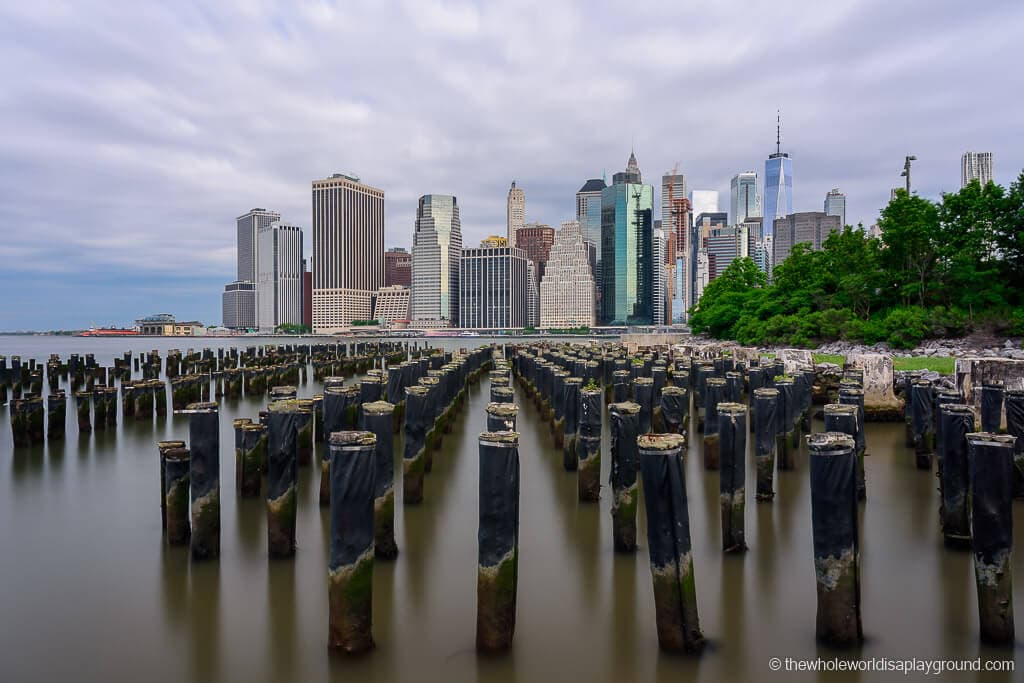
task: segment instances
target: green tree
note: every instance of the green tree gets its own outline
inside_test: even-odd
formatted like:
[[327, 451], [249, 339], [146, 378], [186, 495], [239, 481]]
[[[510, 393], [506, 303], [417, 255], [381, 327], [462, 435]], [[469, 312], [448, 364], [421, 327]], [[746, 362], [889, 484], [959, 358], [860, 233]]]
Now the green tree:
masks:
[[691, 329], [707, 332], [713, 336], [720, 337], [729, 333], [740, 318], [752, 294], [754, 288], [764, 287], [767, 283], [765, 275], [750, 258], [740, 258], [732, 261], [723, 273], [707, 285], [697, 305], [691, 310], [690, 323]]
[[886, 269], [895, 294], [904, 305], [914, 302], [921, 306], [926, 305], [926, 290], [939, 258], [937, 239], [939, 223], [937, 207], [930, 201], [900, 190], [897, 195], [882, 212], [878, 223], [886, 249], [883, 253], [882, 264]]

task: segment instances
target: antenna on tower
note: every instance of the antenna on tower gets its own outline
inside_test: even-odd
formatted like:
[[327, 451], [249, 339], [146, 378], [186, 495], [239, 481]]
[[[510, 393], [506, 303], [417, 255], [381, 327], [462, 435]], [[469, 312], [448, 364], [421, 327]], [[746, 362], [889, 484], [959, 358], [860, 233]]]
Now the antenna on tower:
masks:
[[781, 111], [780, 108], [777, 112], [777, 154], [781, 154]]

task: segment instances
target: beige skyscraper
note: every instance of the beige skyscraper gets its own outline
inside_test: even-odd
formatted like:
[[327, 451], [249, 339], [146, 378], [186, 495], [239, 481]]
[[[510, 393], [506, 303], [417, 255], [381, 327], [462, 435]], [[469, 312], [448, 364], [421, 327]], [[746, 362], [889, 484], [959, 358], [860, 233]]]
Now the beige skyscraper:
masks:
[[507, 205], [507, 237], [509, 246], [514, 247], [518, 246], [516, 242], [516, 231], [525, 226], [525, 193], [521, 188], [517, 188], [515, 180], [513, 181], [508, 194]]
[[555, 237], [540, 287], [540, 328], [561, 328], [590, 327], [594, 325], [594, 284], [589, 261], [589, 252], [578, 221], [563, 222]]
[[332, 177], [312, 182], [312, 240], [313, 270], [312, 303], [313, 327], [315, 332], [330, 332], [349, 326], [353, 320], [366, 320], [372, 317], [372, 299], [384, 282], [384, 194], [382, 190], [361, 183], [358, 177], [335, 173]]

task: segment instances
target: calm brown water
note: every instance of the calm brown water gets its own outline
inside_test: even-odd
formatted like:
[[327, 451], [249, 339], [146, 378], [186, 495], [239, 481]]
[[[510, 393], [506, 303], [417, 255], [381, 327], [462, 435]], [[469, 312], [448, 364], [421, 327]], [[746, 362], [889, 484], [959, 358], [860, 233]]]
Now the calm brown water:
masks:
[[[747, 503], [747, 554], [724, 557], [720, 549], [717, 474], [703, 471], [699, 443], [691, 443], [686, 468], [701, 626], [711, 645], [701, 658], [664, 655], [658, 650], [642, 506], [636, 555], [613, 554], [607, 489], [599, 506], [577, 503], [575, 474], [564, 472], [547, 430], [519, 391], [522, 483], [519, 595], [515, 646], [507, 656], [482, 658], [474, 652], [477, 507], [477, 434], [484, 429], [487, 379], [477, 384], [427, 478], [424, 505], [396, 508], [397, 561], [376, 563], [374, 581], [374, 653], [354, 660], [327, 651], [326, 512], [317, 505], [318, 469], [301, 468], [297, 556], [291, 560], [267, 560], [264, 502], [235, 497], [231, 418], [254, 417], [263, 402], [227, 399], [221, 403], [222, 556], [216, 563], [192, 564], [186, 548], [166, 548], [161, 537], [156, 440], [187, 437], [187, 418], [172, 416], [149, 423], [120, 422], [117, 431], [78, 437], [71, 409], [66, 442], [12, 453], [8, 408], [0, 408], [0, 675], [2, 681], [352, 681], [589, 681], [899, 680], [900, 673], [770, 673], [770, 657], [802, 659], [837, 656], [814, 642], [815, 597], [806, 452], [794, 472], [780, 473], [774, 504]], [[942, 546], [935, 477], [914, 469], [913, 454], [902, 447], [902, 425], [868, 425], [867, 502], [862, 508], [862, 581], [865, 645], [843, 658], [1006, 659], [1020, 653], [980, 647], [971, 557]], [[0, 353], [45, 361], [49, 353], [93, 352], [103, 364], [125, 349], [186, 348], [185, 342], [0, 337]], [[1024, 629], [1024, 559], [1015, 566], [1017, 622]], [[943, 680], [1024, 680], [1021, 674], [948, 674]], [[1024, 535], [1024, 502], [1015, 502], [1015, 541]], [[194, 348], [231, 343], [197, 339]], [[299, 394], [310, 396], [321, 388], [307, 383]], [[748, 493], [755, 474], [748, 464]]]

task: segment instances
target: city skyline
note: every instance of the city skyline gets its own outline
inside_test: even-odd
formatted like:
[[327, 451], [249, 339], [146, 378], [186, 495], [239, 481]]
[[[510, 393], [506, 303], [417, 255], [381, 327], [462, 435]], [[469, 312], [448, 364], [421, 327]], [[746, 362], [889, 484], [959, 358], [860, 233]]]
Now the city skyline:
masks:
[[[966, 107], [996, 89], [999, 67], [1013, 63], [1012, 43], [1024, 28], [1024, 8], [1008, 1], [971, 9], [950, 3], [846, 3], [809, 12], [800, 2], [745, 9], [765, 31], [736, 40], [726, 21], [735, 7], [638, 7], [635, 28], [607, 21], [581, 4], [544, 9], [552, 19], [536, 27], [531, 7], [423, 4], [386, 11], [372, 5], [265, 6], [241, 12], [228, 5], [196, 9], [87, 3], [59, 10], [40, 5], [10, 5], [0, 11], [8, 105], [0, 111], [0, 123], [19, 134], [4, 138], [0, 214], [6, 229], [0, 252], [11, 265], [0, 278], [0, 285], [19, 294], [0, 304], [0, 330], [119, 324], [162, 310], [214, 324], [220, 318], [219, 301], [209, 295], [234, 279], [236, 235], [232, 220], [251, 206], [271, 207], [312, 235], [309, 181], [338, 172], [354, 173], [386, 192], [384, 245], [410, 248], [417, 197], [434, 192], [459, 196], [467, 244], [504, 231], [508, 185], [514, 177], [528, 196], [526, 220], [556, 225], [575, 216], [575, 193], [588, 178], [611, 177], [632, 148], [651, 178], [678, 164], [690, 187], [713, 189], [726, 198], [731, 177], [745, 170], [760, 171], [775, 142], [775, 110], [782, 108], [784, 148], [794, 160], [793, 211], [817, 210], [826, 191], [839, 186], [848, 195], [847, 222], [872, 224], [899, 179], [902, 157], [914, 153], [914, 190], [931, 199], [959, 187], [958, 163], [964, 150], [991, 150], [998, 159], [994, 181], [1007, 186], [1024, 166], [1024, 142], [1018, 138], [1013, 107]], [[739, 75], [752, 73], [770, 53], [776, 66], [772, 83], [753, 78], [742, 90], [730, 87]], [[644, 94], [674, 92], [682, 99], [638, 114], [634, 103]], [[830, 35], [830, 54], [810, 57], [807, 34]], [[277, 108], [252, 108], [251, 92], [277, 92]], [[986, 34], [984, 48], [964, 56], [949, 48]], [[714, 113], [690, 104], [693, 91], [722, 104]], [[822, 98], [823, 87], [841, 74], [844, 97]], [[319, 65], [358, 61], [367, 68], [322, 71]], [[264, 49], [240, 53], [233, 48], [258, 36]], [[523, 47], [520, 34], [529, 33], [536, 49]], [[365, 28], [388, 24], [382, 37]], [[415, 47], [417, 34], [435, 38]]]

